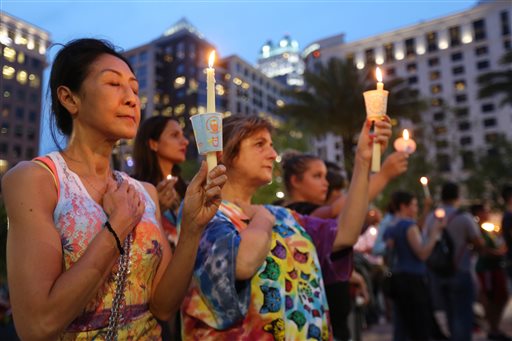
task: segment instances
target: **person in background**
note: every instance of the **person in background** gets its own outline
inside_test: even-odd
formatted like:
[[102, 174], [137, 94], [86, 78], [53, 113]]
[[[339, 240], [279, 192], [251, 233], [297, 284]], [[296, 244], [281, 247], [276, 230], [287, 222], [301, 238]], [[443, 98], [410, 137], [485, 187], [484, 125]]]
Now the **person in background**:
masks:
[[507, 278], [505, 270], [505, 257], [507, 249], [502, 240], [500, 235], [493, 231], [489, 231], [481, 224], [489, 223], [489, 209], [487, 205], [481, 204], [473, 204], [470, 208], [470, 212], [475, 218], [477, 224], [482, 226], [481, 230], [482, 236], [485, 242], [485, 251], [480, 253], [476, 265], [476, 271], [480, 287], [480, 293], [479, 297], [485, 309], [485, 319], [487, 320], [489, 327], [487, 338], [492, 341], [510, 341], [512, 338], [503, 333], [499, 328], [505, 307], [508, 302], [508, 297]]
[[220, 206], [221, 189], [226, 180], [225, 167], [219, 166], [208, 174], [205, 162], [189, 186], [184, 201], [181, 237], [173, 257], [160, 225], [160, 214], [157, 193], [153, 185], [137, 181], [126, 174], [112, 170], [110, 164], [113, 149], [119, 139], [129, 139], [135, 136], [140, 119], [140, 101], [138, 97], [138, 82], [128, 61], [108, 42], [95, 39], [78, 39], [65, 44], [55, 57], [50, 74], [51, 115], [59, 130], [69, 139], [66, 148], [31, 161], [21, 162], [3, 176], [2, 186], [9, 223], [7, 242], [7, 268], [13, 316], [17, 332], [21, 339], [32, 340], [142, 340], [159, 340], [161, 331], [155, 318], [167, 319], [178, 310], [189, 284], [202, 231]]
[[405, 335], [406, 339], [417, 341], [426, 341], [430, 339], [431, 311], [429, 301], [429, 292], [427, 286], [427, 270], [425, 262], [431, 253], [444, 227], [445, 221], [438, 219], [434, 222], [426, 241], [423, 241], [420, 230], [415, 221], [418, 211], [417, 199], [410, 192], [398, 191], [392, 195], [396, 209], [395, 214], [397, 221], [396, 225], [390, 227], [385, 231], [384, 236], [388, 248], [393, 250], [394, 261], [391, 267], [392, 274], [391, 289], [391, 295], [397, 315], [401, 323], [394, 325], [403, 328], [403, 332], [394, 332], [398, 335]]
[[177, 173], [177, 165], [185, 161], [188, 142], [178, 121], [170, 117], [164, 116], [153, 116], [142, 122], [135, 139], [133, 152], [134, 164], [134, 172], [133, 177], [141, 181], [149, 182], [156, 187], [162, 215], [162, 225], [173, 250], [176, 246], [178, 237], [176, 226], [177, 222], [177, 210], [186, 190], [186, 185], [183, 180]]
[[507, 274], [510, 282], [512, 282], [512, 185], [508, 184], [503, 186], [501, 193], [505, 208], [502, 218], [501, 225], [501, 232], [506, 244], [508, 250], [506, 255], [507, 267]]
[[329, 309], [325, 295], [323, 275], [338, 276], [340, 280], [348, 279], [352, 267], [350, 252], [342, 251], [349, 248], [356, 242], [365, 218], [368, 204], [368, 181], [373, 139], [385, 147], [391, 134], [391, 128], [388, 117], [376, 123], [379, 127], [377, 135], [370, 136], [370, 122], [365, 123], [360, 135], [356, 152], [354, 173], [343, 210], [337, 219], [320, 219], [300, 214], [282, 207], [250, 205], [254, 191], [272, 181], [273, 165], [277, 154], [272, 145], [271, 132], [272, 128], [269, 122], [257, 116], [232, 115], [223, 121], [223, 138], [224, 146], [222, 161], [227, 167], [228, 182], [223, 190], [224, 201], [216, 217], [210, 222], [203, 235], [194, 273], [194, 282], [182, 307], [183, 325], [183, 335], [185, 339], [209, 340], [217, 339], [278, 340], [332, 339], [329, 318]]
[[[288, 195], [286, 207], [303, 214], [307, 214], [316, 217], [330, 219], [335, 218], [341, 211], [346, 203], [346, 196], [342, 191], [343, 179], [334, 172], [328, 172], [324, 161], [317, 157], [305, 154], [290, 154], [284, 156], [282, 161], [283, 175], [286, 190]], [[348, 324], [348, 316], [351, 310], [350, 282], [356, 285], [358, 293], [365, 298], [367, 304], [369, 296], [366, 283], [360, 273], [354, 272], [349, 281], [338, 281], [328, 271], [324, 275], [326, 283], [326, 293], [331, 311], [331, 319], [335, 338], [342, 341], [351, 339]], [[395, 152], [384, 161], [381, 172], [372, 176], [369, 181], [369, 201], [373, 200], [390, 180], [406, 171], [408, 154]], [[334, 181], [332, 183], [327, 181], [327, 175]]]

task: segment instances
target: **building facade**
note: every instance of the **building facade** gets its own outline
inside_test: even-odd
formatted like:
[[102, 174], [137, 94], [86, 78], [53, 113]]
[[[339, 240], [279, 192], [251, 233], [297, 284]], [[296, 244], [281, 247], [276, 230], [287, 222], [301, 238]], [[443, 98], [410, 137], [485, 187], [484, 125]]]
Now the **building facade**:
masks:
[[40, 135], [40, 127], [43, 72], [47, 65], [46, 51], [50, 43], [50, 36], [48, 32], [2, 11], [0, 17], [0, 40], [2, 75], [0, 86], [1, 101], [0, 110], [0, 175], [20, 161], [32, 159], [38, 154]]
[[512, 140], [512, 106], [500, 106], [501, 97], [479, 99], [477, 77], [487, 72], [505, 69], [498, 61], [511, 47], [511, 32], [512, 10], [508, 2], [486, 1], [478, 4], [472, 8], [462, 12], [353, 42], [345, 43], [341, 41], [337, 43], [327, 39], [313, 43], [305, 49], [304, 57], [307, 67], [312, 67], [316, 60], [326, 61], [333, 57], [352, 60], [360, 70], [368, 66], [380, 65], [384, 72], [385, 81], [396, 76], [405, 79], [410, 87], [417, 90], [421, 97], [428, 101], [429, 109], [421, 113], [422, 125], [417, 127], [412, 135], [426, 145], [429, 159], [436, 163], [440, 172], [454, 179], [464, 178], [464, 170], [473, 166], [475, 153], [482, 151], [492, 152], [491, 143], [500, 135], [506, 136], [508, 140]]

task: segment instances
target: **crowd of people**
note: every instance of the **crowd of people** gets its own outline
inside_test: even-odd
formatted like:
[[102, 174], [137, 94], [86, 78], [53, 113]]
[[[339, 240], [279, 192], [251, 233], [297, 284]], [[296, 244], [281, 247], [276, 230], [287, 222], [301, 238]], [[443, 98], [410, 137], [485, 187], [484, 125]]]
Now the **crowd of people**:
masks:
[[[432, 201], [427, 201], [420, 218], [417, 198], [406, 190], [393, 193], [385, 218], [368, 204], [394, 179], [407, 171], [408, 153], [392, 152], [383, 162], [381, 172], [369, 175], [374, 142], [384, 151], [392, 134], [389, 116], [373, 124], [365, 120], [358, 138], [350, 181], [345, 181], [338, 167], [310, 154], [288, 153], [281, 162], [287, 198], [278, 205], [253, 205], [254, 192], [271, 182], [277, 154], [272, 143], [272, 124], [257, 116], [233, 115], [223, 120], [223, 150], [219, 156], [220, 165], [208, 172], [205, 161], [189, 184], [181, 177], [179, 164], [185, 161], [189, 144], [179, 123], [170, 117], [154, 116], [139, 124], [141, 114], [137, 80], [129, 62], [108, 42], [95, 39], [78, 39], [65, 44], [55, 57], [50, 74], [51, 116], [57, 129], [68, 139], [64, 148], [13, 167], [2, 179], [2, 189], [9, 220], [7, 262], [10, 299], [16, 330], [21, 339], [104, 340], [351, 340], [350, 316], [353, 306], [365, 306], [367, 323], [376, 323], [381, 317], [393, 320], [395, 340], [429, 340], [437, 334], [453, 340], [470, 340], [476, 292], [473, 279], [472, 252], [478, 252], [479, 299], [485, 308], [490, 340], [510, 340], [498, 328], [508, 296], [504, 260], [512, 258], [512, 188], [506, 187], [503, 195], [509, 211], [503, 216], [504, 243], [491, 232], [482, 232], [478, 224], [487, 221], [488, 208], [483, 204], [471, 206], [471, 213], [460, 210], [458, 185], [448, 182], [441, 191], [443, 215], [430, 212]], [[114, 146], [120, 139], [134, 139], [134, 175], [112, 169], [110, 161]], [[451, 242], [453, 264], [450, 275], [436, 273], [428, 263], [443, 239]]]

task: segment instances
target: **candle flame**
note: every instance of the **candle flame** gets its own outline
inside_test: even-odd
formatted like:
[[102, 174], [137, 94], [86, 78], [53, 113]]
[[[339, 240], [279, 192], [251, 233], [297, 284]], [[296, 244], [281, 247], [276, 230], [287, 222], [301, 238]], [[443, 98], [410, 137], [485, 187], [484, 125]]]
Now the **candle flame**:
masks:
[[209, 64], [208, 62], [209, 68], [212, 68], [215, 60], [215, 50], [214, 50], [210, 53], [209, 58]]
[[369, 231], [372, 236], [378, 235], [377, 234], [377, 230], [376, 228], [372, 226]]
[[443, 219], [445, 217], [445, 213], [446, 214], [444, 209], [442, 208], [437, 208], [434, 212], [435, 217], [439, 219]]
[[167, 175], [166, 179], [168, 180], [172, 180], [173, 178], [174, 177], [170, 174], [168, 175]]
[[407, 129], [404, 129], [403, 134], [403, 136], [402, 134], [404, 140], [409, 140], [409, 133]]
[[383, 80], [382, 72], [381, 71], [380, 67], [377, 67], [376, 70], [376, 77], [378, 82], [382, 82]]
[[428, 178], [426, 177], [421, 177], [420, 180], [421, 184], [425, 186], [428, 185]]
[[490, 232], [494, 231], [495, 227], [496, 226], [492, 223], [488, 222], [485, 222], [481, 224], [481, 228], [488, 232]]

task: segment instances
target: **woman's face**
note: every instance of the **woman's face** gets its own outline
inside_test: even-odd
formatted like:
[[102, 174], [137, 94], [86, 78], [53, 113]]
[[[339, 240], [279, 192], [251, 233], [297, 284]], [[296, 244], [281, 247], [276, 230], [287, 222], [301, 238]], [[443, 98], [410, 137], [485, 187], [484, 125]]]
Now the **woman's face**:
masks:
[[306, 171], [299, 177], [294, 175], [291, 180], [292, 184], [292, 197], [298, 197], [305, 201], [320, 205], [325, 202], [328, 189], [328, 182], [326, 178], [327, 172], [325, 164], [322, 160], [310, 160], [307, 164]]
[[74, 114], [74, 128], [88, 127], [100, 132], [108, 139], [117, 140], [121, 138], [131, 138], [135, 136], [140, 119], [140, 101], [138, 97], [138, 82], [126, 63], [122, 60], [110, 54], [104, 54], [97, 58], [91, 66], [87, 76], [81, 86], [78, 96], [75, 96], [77, 110]]
[[272, 181], [272, 177], [273, 165], [277, 155], [276, 151], [274, 150], [270, 133], [267, 129], [263, 129], [258, 131], [241, 141], [239, 152], [233, 161], [230, 168], [232, 170], [231, 174], [242, 177], [254, 183], [257, 187], [265, 185]]
[[150, 148], [156, 152], [158, 158], [167, 160], [175, 164], [185, 161], [187, 148], [189, 141], [185, 137], [179, 123], [173, 120], [168, 120], [166, 125], [159, 138], [158, 141], [150, 140]]
[[418, 213], [418, 202], [416, 198], [413, 198], [410, 204], [405, 206], [405, 215], [408, 217], [412, 218], [416, 218]]

